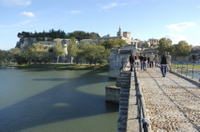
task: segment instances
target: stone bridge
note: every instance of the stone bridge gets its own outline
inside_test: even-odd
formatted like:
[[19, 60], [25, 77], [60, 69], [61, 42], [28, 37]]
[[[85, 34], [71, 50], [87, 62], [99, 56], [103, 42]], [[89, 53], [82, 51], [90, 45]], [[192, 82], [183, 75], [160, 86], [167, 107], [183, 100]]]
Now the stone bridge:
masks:
[[[135, 71], [130, 72], [130, 64], [126, 63], [124, 67], [120, 72], [116, 80], [116, 91], [114, 98], [118, 98], [114, 102], [118, 101], [119, 105], [118, 128], [118, 132], [141, 132], [145, 131], [160, 132], [179, 132], [177, 131], [186, 132], [200, 132], [200, 84], [197, 79], [190, 79], [173, 72], [168, 72], [166, 77], [162, 77], [159, 67], [147, 68], [147, 71], [140, 70], [140, 68], [135, 67]], [[146, 116], [139, 117], [141, 109], [139, 108], [140, 102], [138, 104], [138, 98], [141, 97], [142, 102], [142, 106], [145, 110], [141, 114]], [[110, 95], [106, 95], [106, 101], [114, 101], [108, 97]], [[141, 93], [138, 94], [137, 86]], [[142, 128], [146, 126], [147, 130]]]

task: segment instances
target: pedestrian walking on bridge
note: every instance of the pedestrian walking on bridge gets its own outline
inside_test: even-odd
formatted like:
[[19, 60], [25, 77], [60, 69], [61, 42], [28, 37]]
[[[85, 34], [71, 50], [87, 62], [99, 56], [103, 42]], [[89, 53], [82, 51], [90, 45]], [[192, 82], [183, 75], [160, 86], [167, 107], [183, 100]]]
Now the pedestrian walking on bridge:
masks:
[[142, 62], [142, 69], [140, 69], [146, 71], [147, 70], [147, 66], [148, 60], [145, 54], [144, 54]]
[[155, 67], [158, 67], [159, 63], [159, 58], [157, 54], [156, 54], [154, 58], [155, 63]]
[[166, 77], [167, 67], [168, 62], [167, 61], [167, 52], [165, 51], [162, 56], [161, 59], [160, 66], [161, 64], [161, 72], [163, 77]]
[[170, 71], [171, 71], [171, 56], [169, 52], [167, 52], [167, 63], [168, 61], [167, 70]]
[[133, 67], [135, 62], [135, 58], [134, 54], [131, 54], [129, 58], [130, 66], [131, 67], [130, 71], [133, 71]]
[[149, 62], [150, 66], [151, 67], [153, 68], [154, 66], [154, 58], [155, 56], [152, 52], [150, 56], [149, 55], [150, 64]]

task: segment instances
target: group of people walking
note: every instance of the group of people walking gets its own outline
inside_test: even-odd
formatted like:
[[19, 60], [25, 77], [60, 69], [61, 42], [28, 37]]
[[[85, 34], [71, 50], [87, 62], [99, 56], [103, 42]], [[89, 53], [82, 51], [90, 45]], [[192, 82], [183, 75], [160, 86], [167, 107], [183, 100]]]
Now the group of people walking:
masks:
[[140, 66], [141, 70], [142, 70], [146, 71], [148, 67], [152, 68], [154, 67], [158, 67], [160, 65], [161, 72], [163, 76], [164, 77], [165, 77], [168, 70], [171, 70], [171, 57], [170, 53], [165, 51], [161, 57], [159, 58], [157, 54], [154, 55], [152, 52], [151, 55], [147, 56], [146, 55], [146, 54], [135, 55], [133, 54], [130, 55], [129, 60], [131, 67], [130, 71], [134, 70], [133, 69], [133, 66], [136, 65]]

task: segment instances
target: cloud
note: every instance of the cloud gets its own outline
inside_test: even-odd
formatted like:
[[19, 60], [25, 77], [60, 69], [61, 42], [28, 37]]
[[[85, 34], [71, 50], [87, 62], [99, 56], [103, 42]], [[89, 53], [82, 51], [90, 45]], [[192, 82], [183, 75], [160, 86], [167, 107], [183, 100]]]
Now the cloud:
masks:
[[31, 0], [0, 0], [6, 5], [18, 5], [27, 6], [31, 4]]
[[101, 6], [101, 9], [108, 9], [113, 8], [119, 6], [124, 6], [130, 4], [128, 3], [123, 3], [113, 2], [115, 3], [111, 3], [107, 5]]
[[172, 24], [166, 26], [166, 27], [173, 31], [173, 30], [176, 31], [182, 31], [182, 30], [187, 28], [189, 26], [193, 26], [197, 24], [193, 22], [182, 22], [184, 23]]
[[188, 39], [187, 38], [187, 36], [181, 35], [172, 34], [168, 34], [163, 37], [165, 38], [170, 38], [173, 42], [174, 43], [178, 43], [180, 41]]
[[73, 14], [77, 14], [84, 13], [82, 11], [78, 10], [71, 10], [70, 13]]
[[34, 14], [31, 12], [25, 12], [25, 11], [19, 14], [24, 15], [25, 15], [29, 17], [34, 17]]

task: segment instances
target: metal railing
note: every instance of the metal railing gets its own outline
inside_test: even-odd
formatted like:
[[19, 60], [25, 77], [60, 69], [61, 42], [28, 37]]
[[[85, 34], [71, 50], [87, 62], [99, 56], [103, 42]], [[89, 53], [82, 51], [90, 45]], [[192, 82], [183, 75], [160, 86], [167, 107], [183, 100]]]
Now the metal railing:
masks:
[[139, 120], [139, 131], [142, 132], [149, 132], [149, 123], [147, 119], [144, 107], [144, 102], [140, 88], [139, 82], [138, 80], [136, 68], [134, 67], [135, 84], [136, 88], [136, 93], [137, 97], [136, 99], [136, 103], [138, 107], [136, 108], [138, 109], [137, 113], [138, 113], [137, 117]]
[[[183, 63], [179, 64], [181, 63], [172, 63], [171, 66], [171, 70], [174, 72], [178, 73], [188, 76], [190, 76], [192, 80], [193, 79], [195, 78], [198, 79], [197, 75], [198, 77], [198, 74], [200, 79], [200, 68], [199, 70], [200, 66], [200, 65], [196, 64]], [[194, 67], [199, 67], [198, 69]]]

